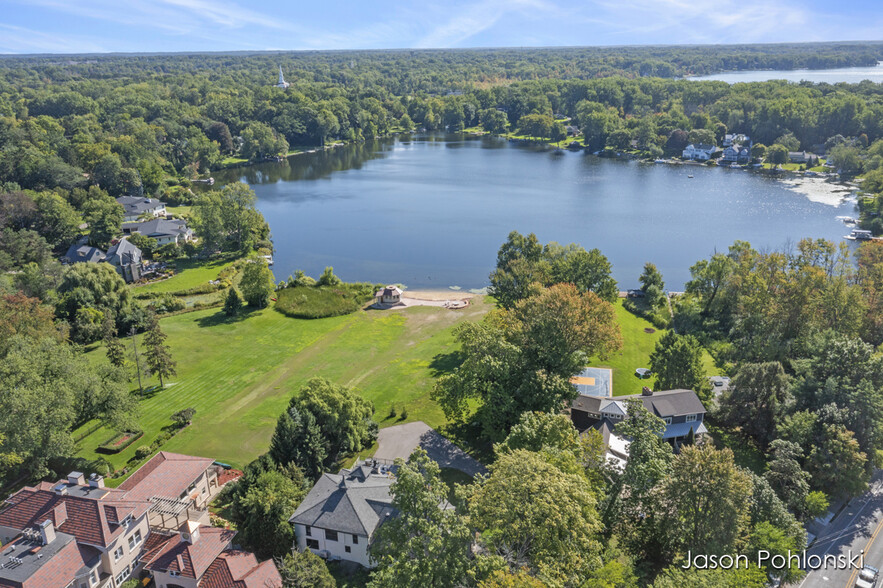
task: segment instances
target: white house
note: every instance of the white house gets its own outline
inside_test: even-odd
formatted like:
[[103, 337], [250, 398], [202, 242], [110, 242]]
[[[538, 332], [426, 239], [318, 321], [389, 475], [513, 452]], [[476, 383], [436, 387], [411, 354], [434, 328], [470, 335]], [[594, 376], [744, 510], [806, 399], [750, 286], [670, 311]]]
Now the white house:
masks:
[[307, 549], [326, 559], [352, 561], [367, 568], [374, 567], [368, 552], [368, 547], [380, 525], [395, 513], [389, 488], [395, 479], [387, 467], [363, 463], [348, 470], [344, 469], [337, 474], [323, 474], [288, 521], [294, 525], [296, 538], [294, 549], [300, 551]]
[[717, 151], [717, 147], [713, 145], [699, 144], [689, 144], [686, 149], [683, 150], [682, 155], [685, 159], [700, 161], [706, 161], [710, 159], [712, 155]]

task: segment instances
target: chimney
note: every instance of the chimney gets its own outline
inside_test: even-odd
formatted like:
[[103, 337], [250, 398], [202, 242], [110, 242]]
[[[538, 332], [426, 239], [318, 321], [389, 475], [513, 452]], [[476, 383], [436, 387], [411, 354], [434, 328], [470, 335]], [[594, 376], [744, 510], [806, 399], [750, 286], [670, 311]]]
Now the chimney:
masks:
[[652, 389], [646, 386], [645, 385], [642, 389], [642, 396], [651, 396], [654, 394], [653, 393]]
[[68, 518], [66, 507], [66, 503], [62, 501], [54, 507], [53, 512], [54, 521], [56, 526], [60, 527]]
[[90, 475], [88, 483], [89, 486], [93, 488], [104, 488], [105, 484], [104, 485], [104, 480], [102, 476], [96, 473]]
[[85, 478], [83, 473], [74, 471], [68, 474], [67, 478], [69, 485], [85, 485]]
[[52, 521], [48, 519], [41, 523], [39, 528], [43, 544], [44, 545], [48, 545], [54, 541], [56, 537], [55, 529]]

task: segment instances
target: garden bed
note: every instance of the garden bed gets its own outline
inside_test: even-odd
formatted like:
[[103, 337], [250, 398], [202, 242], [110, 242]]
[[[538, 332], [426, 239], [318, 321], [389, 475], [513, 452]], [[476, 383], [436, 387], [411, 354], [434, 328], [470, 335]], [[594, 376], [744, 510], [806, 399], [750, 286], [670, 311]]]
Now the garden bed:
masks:
[[143, 435], [143, 431], [131, 432], [126, 431], [118, 433], [103, 443], [98, 448], [98, 452], [112, 454], [118, 453], [128, 447]]

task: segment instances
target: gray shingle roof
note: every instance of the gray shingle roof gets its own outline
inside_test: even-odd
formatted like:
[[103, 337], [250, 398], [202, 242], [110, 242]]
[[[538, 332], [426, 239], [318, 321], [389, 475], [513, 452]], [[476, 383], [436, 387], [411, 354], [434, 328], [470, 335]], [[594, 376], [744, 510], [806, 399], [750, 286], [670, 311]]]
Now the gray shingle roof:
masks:
[[371, 468], [362, 466], [349, 470], [342, 470], [337, 474], [324, 474], [317, 482], [289, 520], [292, 523], [302, 524], [347, 533], [370, 537], [381, 523], [395, 512], [389, 489], [395, 478], [371, 473]]
[[133, 196], [121, 196], [115, 200], [122, 205], [127, 216], [135, 215], [139, 215], [147, 211], [151, 211], [166, 204], [156, 199]]
[[170, 220], [158, 218], [153, 220], [137, 223], [125, 223], [123, 227], [126, 230], [137, 232], [149, 237], [182, 235], [187, 233], [188, 229], [184, 220]]
[[141, 250], [126, 239], [121, 239], [118, 243], [109, 248], [105, 260], [114, 265], [126, 265], [134, 263], [137, 264], [142, 262], [142, 254]]
[[[644, 396], [640, 394], [616, 397], [615, 401], [621, 401], [632, 398], [641, 400], [648, 411], [662, 418], [680, 416], [691, 414], [705, 414], [706, 410], [694, 391], [679, 389], [675, 390], [653, 392], [652, 396]], [[602, 404], [608, 404], [611, 399], [603, 397], [580, 395], [572, 402], [571, 408], [591, 413], [599, 413]]]
[[105, 258], [105, 253], [98, 248], [85, 245], [77, 245], [75, 244], [70, 247], [66, 253], [65, 258], [72, 263], [81, 262], [87, 262], [96, 263]]

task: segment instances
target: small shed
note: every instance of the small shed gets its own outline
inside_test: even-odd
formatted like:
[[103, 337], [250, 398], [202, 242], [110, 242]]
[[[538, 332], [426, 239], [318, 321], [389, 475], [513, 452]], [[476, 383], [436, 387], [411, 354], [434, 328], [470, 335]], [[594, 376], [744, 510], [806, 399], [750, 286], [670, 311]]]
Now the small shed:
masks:
[[393, 285], [389, 285], [378, 291], [375, 295], [378, 304], [395, 304], [401, 302], [401, 298], [403, 291], [398, 287]]

